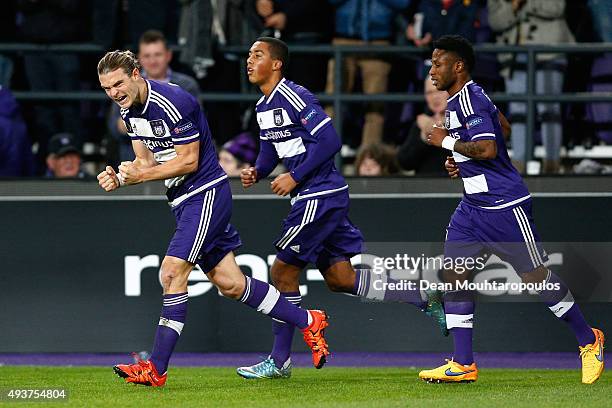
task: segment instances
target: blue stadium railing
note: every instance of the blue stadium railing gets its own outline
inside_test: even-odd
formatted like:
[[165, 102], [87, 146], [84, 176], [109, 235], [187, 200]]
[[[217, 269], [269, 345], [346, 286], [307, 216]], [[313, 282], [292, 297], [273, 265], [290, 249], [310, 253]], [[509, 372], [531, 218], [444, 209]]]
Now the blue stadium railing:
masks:
[[[538, 54], [550, 53], [565, 54], [587, 53], [592, 54], [612, 53], [612, 43], [581, 43], [579, 44], [512, 46], [501, 46], [490, 44], [482, 44], [475, 47], [477, 53], [497, 54], [502, 53], [527, 54], [527, 85], [525, 94], [494, 93], [490, 95], [495, 102], [523, 101], [527, 104], [526, 122], [528, 133], [527, 160], [533, 157], [533, 134], [535, 130], [536, 102], [612, 102], [612, 92], [585, 92], [554, 94], [535, 94], [536, 58]], [[332, 56], [339, 61], [347, 54], [413, 55], [427, 57], [430, 52], [421, 48], [402, 46], [339, 46], [324, 45], [320, 46], [291, 46], [292, 54], [323, 54]], [[365, 102], [369, 101], [392, 102], [419, 102], [424, 100], [422, 94], [399, 93], [390, 93], [369, 95], [361, 94], [347, 94], [339, 92], [342, 82], [342, 64], [335, 64], [335, 93], [317, 95], [322, 102], [333, 103], [335, 110], [335, 124], [342, 122], [342, 104], [346, 102]], [[11, 54], [20, 54], [40, 52], [68, 52], [101, 54], [105, 51], [99, 46], [92, 44], [64, 44], [46, 45], [15, 43], [0, 43], [0, 53]], [[23, 101], [42, 100], [104, 100], [105, 96], [102, 92], [41, 92], [22, 91], [14, 93], [16, 98]], [[201, 99], [210, 102], [247, 102], [257, 100], [259, 96], [246, 90], [241, 93], [205, 92], [201, 93]], [[220, 49], [224, 53], [246, 56], [249, 47], [243, 46], [231, 46]], [[336, 126], [340, 133], [342, 126]]]

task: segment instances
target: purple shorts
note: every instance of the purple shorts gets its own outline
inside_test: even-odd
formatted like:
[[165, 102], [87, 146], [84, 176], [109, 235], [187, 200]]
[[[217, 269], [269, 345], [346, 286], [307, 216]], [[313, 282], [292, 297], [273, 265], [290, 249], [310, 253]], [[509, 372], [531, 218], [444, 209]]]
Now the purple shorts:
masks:
[[209, 272], [230, 252], [240, 247], [242, 243], [236, 229], [229, 223], [232, 211], [232, 197], [229, 183], [225, 181], [190, 198], [178, 206], [172, 209], [177, 224], [175, 232], [170, 242], [166, 255], [181, 258], [193, 264], [198, 264], [205, 273]]
[[303, 267], [310, 263], [315, 263], [320, 270], [325, 271], [328, 267], [341, 260], [346, 260], [362, 252], [363, 237], [359, 229], [348, 219], [349, 205], [349, 195], [346, 191], [332, 196], [320, 196], [316, 198], [299, 200], [294, 203], [287, 217], [283, 222], [282, 236], [274, 242], [278, 252], [277, 257], [284, 262], [299, 267]]
[[510, 263], [517, 273], [527, 273], [548, 262], [548, 256], [540, 244], [540, 238], [536, 230], [531, 211], [531, 199], [513, 208], [499, 211], [492, 211], [482, 210], [461, 202], [452, 216], [447, 231], [444, 254], [448, 258], [461, 258], [476, 257], [483, 253], [496, 254], [504, 261]]

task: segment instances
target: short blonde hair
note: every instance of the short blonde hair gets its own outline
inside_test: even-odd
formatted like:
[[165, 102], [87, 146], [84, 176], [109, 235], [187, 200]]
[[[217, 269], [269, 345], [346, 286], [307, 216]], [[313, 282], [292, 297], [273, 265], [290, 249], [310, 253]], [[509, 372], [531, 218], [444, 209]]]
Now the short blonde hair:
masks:
[[134, 69], [136, 69], [140, 71], [141, 67], [134, 53], [128, 50], [123, 51], [119, 50], [115, 50], [106, 53], [100, 60], [97, 67], [98, 75], [102, 75], [119, 69], [123, 69], [127, 75], [131, 75]]

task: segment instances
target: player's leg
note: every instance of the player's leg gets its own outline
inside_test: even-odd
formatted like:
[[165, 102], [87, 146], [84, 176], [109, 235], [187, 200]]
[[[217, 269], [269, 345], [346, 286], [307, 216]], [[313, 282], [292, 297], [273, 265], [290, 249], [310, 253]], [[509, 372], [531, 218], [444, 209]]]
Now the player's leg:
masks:
[[511, 264], [525, 283], [545, 284], [544, 288], [539, 293], [540, 297], [553, 313], [557, 317], [568, 324], [576, 337], [578, 343], [583, 365], [583, 383], [593, 383], [599, 378], [603, 370], [603, 350], [604, 336], [601, 330], [593, 328], [587, 323], [579, 307], [575, 302], [572, 293], [562, 279], [544, 265], [549, 258], [540, 245], [540, 238], [535, 227], [531, 211], [531, 202], [512, 208], [508, 230], [514, 225], [515, 234], [522, 242], [506, 244], [508, 248], [505, 257]]
[[[453, 338], [454, 348], [453, 358], [443, 365], [435, 369], [421, 371], [418, 376], [426, 381], [437, 382], [469, 382], [477, 380], [478, 371], [473, 358], [472, 343], [473, 324], [475, 307], [473, 291], [457, 288], [457, 290], [448, 291], [443, 295], [447, 326]], [[482, 251], [483, 246], [474, 232], [473, 209], [463, 204], [459, 204], [448, 225], [444, 253], [445, 259], [473, 258], [479, 255]], [[456, 286], [469, 278], [469, 271], [456, 269], [443, 271], [443, 280]]]
[[145, 385], [156, 386], [163, 386], [167, 378], [167, 369], [170, 358], [184, 326], [186, 318], [188, 297], [187, 288], [188, 277], [194, 265], [185, 260], [172, 256], [166, 256], [162, 262], [161, 269], [161, 278], [163, 289], [163, 305], [151, 355], [149, 361], [138, 360], [136, 364], [116, 365], [113, 370], [128, 382]]

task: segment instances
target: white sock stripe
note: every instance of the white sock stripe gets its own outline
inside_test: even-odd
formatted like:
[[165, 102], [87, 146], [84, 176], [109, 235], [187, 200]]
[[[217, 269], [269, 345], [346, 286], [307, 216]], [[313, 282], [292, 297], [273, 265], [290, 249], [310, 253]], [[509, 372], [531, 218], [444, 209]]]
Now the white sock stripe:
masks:
[[178, 122], [178, 118], [173, 114], [173, 112], [168, 109], [167, 105], [166, 105], [161, 101], [153, 96], [151, 96], [150, 101], [154, 103], [162, 109], [167, 115], [169, 117], [173, 124]]
[[368, 299], [383, 301], [386, 290], [387, 284], [386, 286], [387, 280], [387, 274], [383, 272], [384, 273], [378, 274], [376, 279], [380, 280], [382, 289], [379, 290], [374, 288], [374, 284], [371, 278], [368, 287], [364, 291], [364, 296]]
[[447, 312], [446, 317], [447, 329], [456, 328], [473, 328], [473, 314], [462, 315], [458, 314], [448, 314]]
[[209, 202], [210, 196], [210, 190], [205, 193], [203, 200], [202, 208], [200, 216], [200, 220], [198, 225], [198, 229], [191, 249], [187, 260], [192, 263], [195, 259], [194, 253], [203, 230], [202, 226], [203, 226], [207, 206]]
[[164, 298], [163, 300], [164, 302], [168, 301], [172, 301], [183, 298], [187, 298], [188, 297], [188, 293], [184, 293], [186, 294], [181, 294], [181, 295], [170, 298]]
[[164, 301], [163, 306], [174, 306], [180, 304], [185, 303], [189, 300], [186, 298], [184, 299], [179, 300], [175, 301], [171, 301], [165, 302]]
[[296, 111], [301, 112], [302, 109], [298, 103], [289, 95], [287, 93], [282, 87], [281, 85], [278, 89], [279, 93], [283, 95], [288, 102], [293, 106]]
[[537, 267], [536, 262], [531, 245], [525, 231], [522, 218], [518, 213], [515, 207], [512, 211], [513, 211], [522, 234], [531, 260], [534, 267]]
[[167, 327], [175, 331], [180, 335], [184, 326], [184, 323], [162, 317], [161, 316], [158, 325]]
[[188, 299], [188, 294], [177, 297], [166, 299], [164, 299], [163, 304], [164, 305], [168, 305], [186, 302]]
[[544, 263], [539, 250], [538, 250], [534, 234], [533, 233], [532, 229], [527, 216], [522, 207], [518, 206], [520, 207], [517, 207], [520, 214], [522, 214], [526, 226], [528, 230], [528, 236], [530, 236], [536, 259], [539, 263], [541, 265]]
[[164, 96], [161, 94], [155, 91], [151, 91], [151, 95], [157, 97], [157, 99], [161, 100], [161, 101], [165, 102], [168, 107], [178, 118], [178, 119], [182, 119], [182, 117], [179, 111], [173, 103]]
[[368, 279], [370, 272], [365, 270], [361, 270], [361, 275], [360, 290], [358, 294], [359, 296], [363, 297], [367, 293], [367, 289]]
[[306, 105], [306, 104], [300, 96], [293, 90], [284, 83], [280, 84], [280, 89], [285, 91], [285, 93], [293, 99], [300, 108], [301, 111]]
[[556, 315], [556, 316], [560, 318], [573, 306], [575, 302], [572, 294], [568, 289], [566, 294], [562, 300], [556, 304], [548, 308]]
[[268, 315], [274, 307], [278, 301], [281, 295], [277, 289], [270, 285], [268, 285], [268, 290], [266, 295], [257, 308], [258, 311]]
[[303, 217], [302, 224], [295, 231], [292, 235], [290, 235], [280, 248], [285, 249], [289, 244], [299, 233], [303, 227], [314, 220], [315, 215], [318, 204], [318, 200], [309, 200], [308, 203], [312, 203], [309, 208], [307, 208], [305, 212]]

